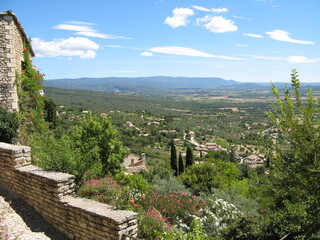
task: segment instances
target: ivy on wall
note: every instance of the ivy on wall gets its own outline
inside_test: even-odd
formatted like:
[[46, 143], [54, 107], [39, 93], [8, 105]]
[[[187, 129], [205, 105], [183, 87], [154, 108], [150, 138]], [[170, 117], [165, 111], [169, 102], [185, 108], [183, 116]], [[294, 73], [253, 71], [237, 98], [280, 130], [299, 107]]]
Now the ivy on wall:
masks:
[[22, 72], [16, 74], [17, 78], [18, 92], [19, 99], [20, 117], [20, 132], [25, 133], [32, 131], [39, 131], [44, 130], [47, 126], [43, 116], [45, 115], [44, 110], [45, 103], [45, 98], [42, 94], [43, 84], [42, 85], [44, 75], [46, 74], [42, 74], [33, 66], [30, 51], [30, 41], [25, 40], [24, 43], [23, 56], [24, 54], [24, 61], [22, 64]]

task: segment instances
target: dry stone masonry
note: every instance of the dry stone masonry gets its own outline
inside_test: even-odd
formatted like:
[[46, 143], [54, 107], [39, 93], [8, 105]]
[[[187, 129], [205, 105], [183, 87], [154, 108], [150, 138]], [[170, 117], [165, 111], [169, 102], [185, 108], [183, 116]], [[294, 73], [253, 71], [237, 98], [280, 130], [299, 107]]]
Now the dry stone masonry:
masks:
[[41, 168], [31, 165], [31, 161], [30, 148], [25, 146], [18, 146], [4, 143], [0, 143], [0, 182], [10, 189], [25, 201], [31, 206], [50, 223], [61, 232], [71, 239], [96, 240], [104, 240], [109, 239], [113, 240], [126, 239], [121, 237], [127, 234], [133, 236], [137, 236], [137, 224], [136, 213], [129, 211], [116, 210], [114, 207], [91, 200], [81, 198], [75, 195], [74, 182], [74, 175], [50, 171], [46, 171]]
[[[24, 45], [23, 43], [24, 39], [28, 41], [25, 33], [23, 29], [16, 16], [10, 11], [0, 13], [0, 106], [4, 107], [12, 112], [18, 111], [18, 100], [16, 78], [16, 73], [21, 73], [21, 66], [24, 59], [23, 54]], [[31, 55], [34, 56], [32, 48], [30, 50]]]

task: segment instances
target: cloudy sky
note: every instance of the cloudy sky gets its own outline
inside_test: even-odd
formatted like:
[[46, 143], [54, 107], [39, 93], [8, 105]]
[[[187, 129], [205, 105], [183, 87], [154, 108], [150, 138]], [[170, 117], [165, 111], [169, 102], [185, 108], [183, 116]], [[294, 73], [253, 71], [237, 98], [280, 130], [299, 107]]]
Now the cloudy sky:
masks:
[[2, 0], [0, 7], [2, 12], [10, 9], [16, 14], [27, 34], [32, 40], [32, 45], [36, 55], [33, 62], [49, 79], [62, 78], [97, 77], [179, 76], [196, 77], [217, 77], [245, 82], [289, 81], [291, 68], [296, 68], [303, 82], [320, 82], [320, 0], [89, 0], [57, 0], [53, 1], [27, 0]]

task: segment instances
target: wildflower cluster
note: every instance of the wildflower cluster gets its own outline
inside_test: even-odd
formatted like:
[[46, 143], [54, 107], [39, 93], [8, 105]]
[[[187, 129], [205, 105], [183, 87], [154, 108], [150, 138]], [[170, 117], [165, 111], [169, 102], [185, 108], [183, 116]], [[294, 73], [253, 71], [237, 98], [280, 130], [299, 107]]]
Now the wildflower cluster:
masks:
[[92, 179], [84, 182], [83, 186], [79, 189], [78, 194], [82, 196], [115, 206], [121, 209], [131, 210], [139, 213], [139, 238], [158, 239], [163, 232], [170, 232], [183, 231], [178, 229], [180, 224], [190, 225], [195, 217], [200, 217], [202, 213], [202, 209], [206, 207], [204, 200], [199, 198], [194, 195], [190, 195], [186, 193], [171, 192], [166, 194], [158, 194], [151, 190], [148, 191], [144, 194], [137, 193], [136, 189], [121, 185], [116, 181], [109, 177], [106, 177], [102, 179]]
[[78, 194], [84, 197], [96, 200], [97, 201], [115, 206], [120, 209], [127, 209], [131, 207], [129, 200], [133, 198], [133, 193], [130, 189], [119, 184], [116, 181], [109, 177], [107, 177], [100, 179], [93, 179], [85, 181], [81, 188], [78, 190]]
[[215, 236], [228, 225], [231, 221], [237, 217], [242, 214], [234, 205], [227, 202], [222, 199], [218, 199], [213, 196], [211, 198], [207, 199], [207, 207], [204, 208], [202, 212], [203, 217], [199, 219], [204, 229], [209, 235], [213, 237]]
[[144, 195], [136, 201], [136, 204], [143, 206], [144, 211], [149, 211], [153, 209], [157, 209], [171, 224], [177, 224], [180, 220], [185, 223], [190, 224], [192, 220], [192, 215], [199, 216], [202, 210], [206, 205], [203, 200], [198, 198], [194, 195], [189, 195], [186, 193], [171, 192], [167, 194], [158, 194], [153, 191], [149, 191], [146, 195]]

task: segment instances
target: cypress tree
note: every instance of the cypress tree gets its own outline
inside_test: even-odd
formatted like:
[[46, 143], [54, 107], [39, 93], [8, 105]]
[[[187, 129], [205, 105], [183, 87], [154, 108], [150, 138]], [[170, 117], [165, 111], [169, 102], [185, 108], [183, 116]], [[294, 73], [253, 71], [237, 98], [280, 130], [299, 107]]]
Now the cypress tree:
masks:
[[171, 146], [171, 167], [174, 172], [174, 175], [177, 176], [178, 174], [177, 156], [176, 148], [174, 144], [174, 142], [172, 139]]
[[184, 171], [184, 165], [181, 152], [179, 154], [179, 175], [183, 173]]
[[194, 161], [192, 149], [190, 146], [188, 146], [186, 152], [186, 168], [194, 164]]
[[232, 146], [229, 154], [229, 161], [235, 163], [236, 163], [236, 159], [235, 148], [236, 147]]

